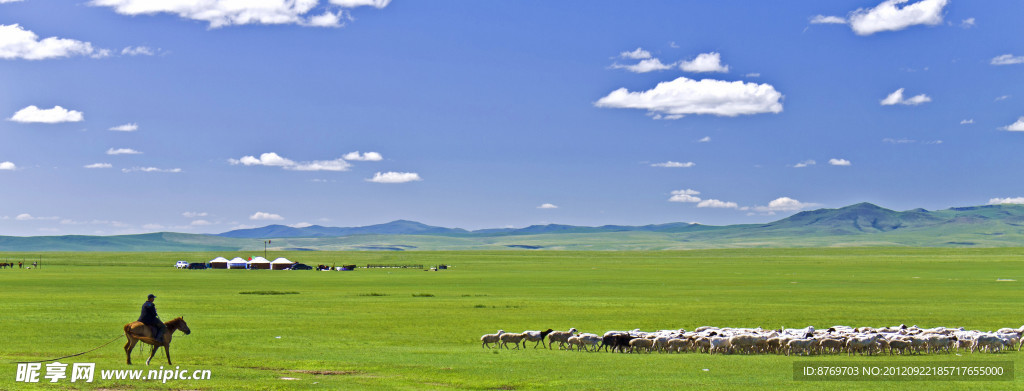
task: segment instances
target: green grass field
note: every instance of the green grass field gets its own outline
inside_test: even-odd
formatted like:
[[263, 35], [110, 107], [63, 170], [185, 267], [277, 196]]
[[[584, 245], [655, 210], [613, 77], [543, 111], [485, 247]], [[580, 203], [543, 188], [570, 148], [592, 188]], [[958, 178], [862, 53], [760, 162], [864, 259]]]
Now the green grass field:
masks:
[[[692, 329], [705, 325], [725, 327], [888, 326], [902, 323], [987, 330], [1024, 325], [1024, 249], [843, 248], [839, 249], [752, 249], [663, 252], [298, 252], [269, 254], [271, 259], [282, 256], [308, 264], [450, 264], [451, 270], [431, 272], [409, 269], [361, 269], [351, 272], [213, 270], [174, 270], [175, 260], [205, 261], [215, 257], [254, 256], [262, 253], [2, 253], [0, 260], [42, 260], [42, 269], [0, 271], [0, 389], [178, 389], [182, 390], [489, 389], [880, 389], [1023, 389], [1024, 353], [900, 356], [894, 358], [831, 356], [800, 357], [687, 354], [613, 354], [534, 349], [515, 351], [481, 349], [479, 336], [499, 330], [576, 329], [600, 334], [610, 330]], [[147, 293], [157, 294], [156, 305], [164, 321], [183, 314], [193, 334], [176, 334], [170, 350], [175, 365], [188, 370], [210, 369], [211, 380], [131, 381], [99, 380], [99, 370], [126, 369], [123, 338], [92, 353], [60, 362], [94, 362], [98, 371], [94, 383], [15, 383], [16, 362], [46, 359], [84, 351], [120, 335], [123, 324], [135, 320]], [[794, 382], [793, 362], [822, 360], [839, 362], [1014, 361], [1015, 382]], [[167, 364], [162, 351], [147, 368], [143, 354], [133, 354], [134, 369], [155, 369]]]

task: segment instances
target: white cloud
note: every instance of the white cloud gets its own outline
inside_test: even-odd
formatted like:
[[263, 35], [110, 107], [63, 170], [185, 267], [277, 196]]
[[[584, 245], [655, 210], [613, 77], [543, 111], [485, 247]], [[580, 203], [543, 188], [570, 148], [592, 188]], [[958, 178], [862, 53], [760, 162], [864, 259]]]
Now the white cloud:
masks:
[[718, 72], [725, 73], [729, 71], [729, 66], [721, 64], [720, 53], [714, 52], [706, 53], [699, 54], [693, 61], [684, 61], [680, 62], [680, 67], [683, 71], [699, 73], [706, 72]]
[[974, 120], [972, 119], [965, 119], [961, 121], [960, 124], [963, 125], [973, 124], [974, 122]]
[[122, 173], [142, 172], [147, 173], [179, 173], [183, 170], [179, 168], [165, 169], [153, 167], [135, 167], [131, 168], [122, 169]]
[[847, 24], [848, 22], [846, 19], [838, 16], [833, 16], [817, 15], [812, 17], [810, 21], [811, 24]]
[[1001, 95], [1003, 96], [996, 97], [994, 101], [998, 102], [999, 101], [1007, 100], [1007, 99], [1011, 98], [1011, 95]]
[[287, 170], [304, 171], [346, 171], [352, 166], [348, 162], [341, 158], [333, 160], [322, 161], [296, 162], [290, 159], [285, 158], [273, 152], [261, 154], [259, 158], [252, 156], [245, 156], [240, 159], [229, 159], [229, 163], [233, 165], [241, 164], [247, 166], [259, 165], [263, 166], [280, 167]]
[[1004, 54], [993, 58], [990, 62], [991, 65], [1011, 65], [1024, 63], [1024, 56], [1015, 56], [1011, 54]]
[[280, 215], [271, 213], [263, 212], [256, 212], [248, 218], [251, 220], [283, 220], [284, 218]]
[[141, 227], [146, 230], [156, 231], [163, 230], [165, 227], [163, 225], [150, 223], [151, 224], [146, 224]]
[[18, 24], [0, 25], [0, 59], [15, 59], [38, 60], [73, 56], [78, 55], [90, 55], [94, 57], [105, 57], [110, 51], [94, 49], [90, 43], [69, 39], [51, 37], [40, 40], [34, 32], [24, 29]]
[[22, 0], [0, 0], [0, 4], [8, 3], [19, 2], [24, 1]]
[[348, 8], [353, 8], [363, 6], [371, 6], [376, 8], [381, 9], [385, 7], [389, 4], [391, 0], [328, 0], [332, 4], [337, 5]]
[[899, 139], [885, 138], [882, 140], [884, 143], [895, 144], [905, 144], [916, 143], [916, 140], [906, 139], [905, 138]]
[[787, 197], [781, 197], [769, 202], [768, 206], [755, 206], [753, 209], [759, 212], [795, 211], [818, 206], [820, 204], [810, 203], [806, 203]]
[[1000, 129], [1008, 131], [1024, 131], [1024, 117], [1021, 117], [1014, 123], [1001, 128]]
[[900, 88], [889, 95], [879, 103], [884, 106], [900, 104], [905, 105], [919, 105], [923, 103], [930, 102], [931, 98], [924, 94], [917, 95], [906, 100], [903, 95], [905, 88]]
[[990, 199], [988, 203], [989, 205], [1008, 204], [1024, 204], [1024, 197], [1019, 197], [1011, 198], [994, 198]]
[[[857, 35], [869, 35], [883, 31], [898, 31], [914, 25], [937, 25], [943, 22], [943, 8], [948, 4], [950, 0], [923, 0], [908, 4], [909, 0], [886, 0], [871, 9], [858, 9], [850, 13], [848, 18], [850, 26]], [[900, 8], [900, 4], [906, 4]]]
[[187, 218], [205, 217], [208, 216], [208, 212], [194, 212], [188, 211], [190, 212], [183, 212], [183, 216]]
[[761, 76], [761, 74], [759, 73], [748, 73], [743, 76], [747, 77], [756, 78]]
[[703, 143], [711, 142], [711, 140], [710, 136], [706, 136], [698, 140], [698, 142]]
[[139, 128], [137, 123], [128, 123], [126, 124], [120, 125], [109, 128], [108, 130], [112, 131], [129, 132], [135, 131]]
[[795, 168], [804, 168], [816, 164], [816, 160], [810, 160], [810, 159], [798, 163], [793, 166]]
[[148, 47], [143, 46], [129, 47], [122, 48], [121, 55], [139, 56], [138, 55], [152, 56], [156, 53], [152, 49]]
[[129, 148], [109, 148], [106, 152], [107, 155], [112, 155], [133, 154], [142, 154], [142, 152]]
[[112, 165], [108, 163], [95, 163], [93, 164], [85, 165], [84, 168], [92, 169], [103, 168], [112, 168]]
[[695, 162], [684, 162], [686, 163], [671, 161], [666, 161], [668, 162], [651, 164], [652, 167], [676, 168], [687, 168], [695, 166]]
[[41, 109], [34, 105], [31, 105], [16, 112], [9, 120], [22, 123], [48, 123], [79, 122], [84, 119], [83, 112], [72, 110], [68, 110], [60, 106], [56, 106], [50, 109]]
[[650, 59], [645, 59], [636, 64], [630, 65], [613, 64], [611, 67], [615, 69], [624, 69], [636, 73], [643, 73], [671, 69], [676, 64], [663, 64], [658, 58], [648, 58]]
[[694, 203], [700, 202], [702, 199], [696, 196], [700, 194], [700, 192], [695, 190], [689, 189], [682, 190], [676, 190], [671, 192], [672, 195], [668, 201], [671, 202]]
[[974, 27], [976, 24], [976, 19], [972, 17], [971, 18], [965, 19], [961, 22], [961, 27], [966, 29]]
[[313, 224], [306, 222], [301, 222], [296, 224], [290, 225], [288, 226], [295, 228], [304, 228], [312, 226]]
[[17, 168], [15, 164], [15, 163], [8, 161], [2, 161], [4, 162], [0, 162], [0, 170], [16, 170]]
[[636, 50], [623, 52], [620, 53], [620, 57], [624, 58], [633, 59], [647, 59], [652, 57], [651, 53], [639, 47]]
[[26, 221], [47, 220], [59, 220], [59, 217], [35, 217], [27, 213], [23, 213], [15, 217], [16, 220], [21, 221]]
[[849, 161], [850, 160], [833, 158], [829, 160], [829, 164], [831, 165], [838, 166], [850, 166], [853, 164]]
[[539, 209], [557, 209], [558, 207], [559, 206], [549, 203], [545, 203], [537, 207]]
[[[234, 25], [259, 24], [293, 24], [317, 27], [336, 27], [341, 25], [340, 20], [349, 18], [344, 10], [334, 12], [328, 10], [321, 14], [311, 15], [311, 11], [318, 6], [319, 0], [272, 0], [250, 1], [218, 0], [93, 0], [89, 4], [95, 6], [109, 7], [119, 14], [128, 15], [135, 15], [165, 13], [175, 14], [183, 18], [207, 22], [210, 28], [216, 28]], [[345, 8], [353, 8], [363, 6], [371, 6], [379, 9], [387, 6], [391, 0], [329, 0], [330, 4]]]
[[732, 202], [727, 202], [715, 199], [705, 199], [707, 200], [700, 201], [697, 205], [698, 208], [724, 208], [739, 209], [738, 203]]
[[190, 223], [191, 226], [206, 226], [214, 224], [206, 220], [200, 219], [196, 220], [195, 220]]
[[377, 152], [367, 152], [362, 154], [358, 151], [354, 151], [356, 152], [351, 152], [343, 156], [343, 159], [351, 161], [379, 161], [383, 160], [382, 155]]
[[778, 113], [782, 111], [781, 99], [784, 96], [768, 84], [745, 83], [740, 81], [730, 82], [708, 79], [697, 81], [682, 76], [672, 81], [659, 83], [655, 88], [645, 91], [631, 92], [624, 88], [617, 89], [595, 102], [595, 106], [609, 108], [628, 108], [648, 110], [650, 115], [663, 114], [669, 115], [708, 114], [723, 116], [732, 116], [762, 113]]
[[367, 179], [367, 181], [377, 183], [404, 183], [422, 180], [417, 173], [395, 172], [377, 172], [372, 179]]

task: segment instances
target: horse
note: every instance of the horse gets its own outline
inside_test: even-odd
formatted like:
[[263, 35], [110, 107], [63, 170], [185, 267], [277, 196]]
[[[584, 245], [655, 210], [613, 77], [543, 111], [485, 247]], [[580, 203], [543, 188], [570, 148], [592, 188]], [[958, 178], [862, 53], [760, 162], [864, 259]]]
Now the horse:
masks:
[[163, 336], [162, 341], [158, 341], [153, 338], [153, 332], [150, 326], [137, 321], [128, 323], [124, 326], [124, 330], [127, 342], [124, 347], [127, 357], [127, 364], [131, 366], [131, 353], [138, 341], [152, 345], [153, 347], [150, 357], [146, 360], [146, 365], [149, 365], [159, 347], [164, 347], [168, 362], [168, 365], [172, 365], [169, 352], [169, 347], [174, 331], [181, 330], [186, 335], [190, 335], [190, 330], [181, 316], [172, 320], [165, 322], [167, 329]]

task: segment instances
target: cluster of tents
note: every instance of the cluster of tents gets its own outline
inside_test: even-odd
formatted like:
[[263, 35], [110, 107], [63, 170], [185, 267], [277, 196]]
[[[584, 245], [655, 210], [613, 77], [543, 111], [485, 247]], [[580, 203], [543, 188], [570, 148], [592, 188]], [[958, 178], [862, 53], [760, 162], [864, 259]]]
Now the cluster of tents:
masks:
[[290, 268], [297, 263], [284, 258], [278, 258], [273, 261], [270, 261], [263, 257], [255, 257], [248, 260], [238, 257], [231, 260], [221, 257], [217, 257], [209, 262], [210, 268], [217, 269], [254, 269], [277, 270], [285, 270]]

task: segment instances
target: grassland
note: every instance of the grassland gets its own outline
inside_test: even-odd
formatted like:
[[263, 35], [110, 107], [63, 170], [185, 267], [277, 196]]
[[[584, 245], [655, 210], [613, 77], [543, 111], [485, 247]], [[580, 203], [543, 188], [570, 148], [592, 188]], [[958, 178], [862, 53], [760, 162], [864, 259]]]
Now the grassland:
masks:
[[[486, 332], [555, 328], [602, 333], [606, 330], [695, 328], [704, 325], [776, 328], [916, 324], [922, 326], [959, 326], [985, 330], [1024, 324], [1024, 308], [1019, 303], [1024, 282], [1024, 249], [847, 248], [843, 249], [749, 249], [640, 252], [273, 252], [270, 257], [284, 256], [309, 264], [450, 264], [450, 271], [430, 272], [408, 269], [361, 269], [349, 272], [211, 270], [173, 270], [174, 261], [257, 255], [250, 253], [2, 253], [0, 259], [42, 261], [42, 269], [0, 271], [0, 389], [67, 389], [71, 383], [15, 384], [15, 362], [50, 358], [87, 350], [119, 334], [123, 324], [136, 318], [146, 294], [156, 293], [158, 309], [165, 320], [183, 314], [193, 332], [188, 336], [176, 334], [171, 350], [173, 362], [183, 369], [210, 369], [214, 378], [207, 381], [95, 381], [85, 389], [282, 389], [323, 390], [346, 389], [872, 389], [1024, 389], [1024, 353], [933, 355], [894, 358], [860, 357], [711, 356], [702, 354], [621, 354], [539, 350], [505, 351], [481, 349], [478, 338]], [[1012, 383], [914, 382], [793, 382], [793, 361], [846, 361], [1013, 360], [1018, 380]], [[128, 368], [120, 340], [97, 351], [61, 362], [96, 362], [98, 370]], [[136, 353], [134, 368], [144, 368], [144, 358]], [[157, 356], [153, 367], [167, 364]], [[255, 294], [251, 292], [284, 292], [288, 294]]]

